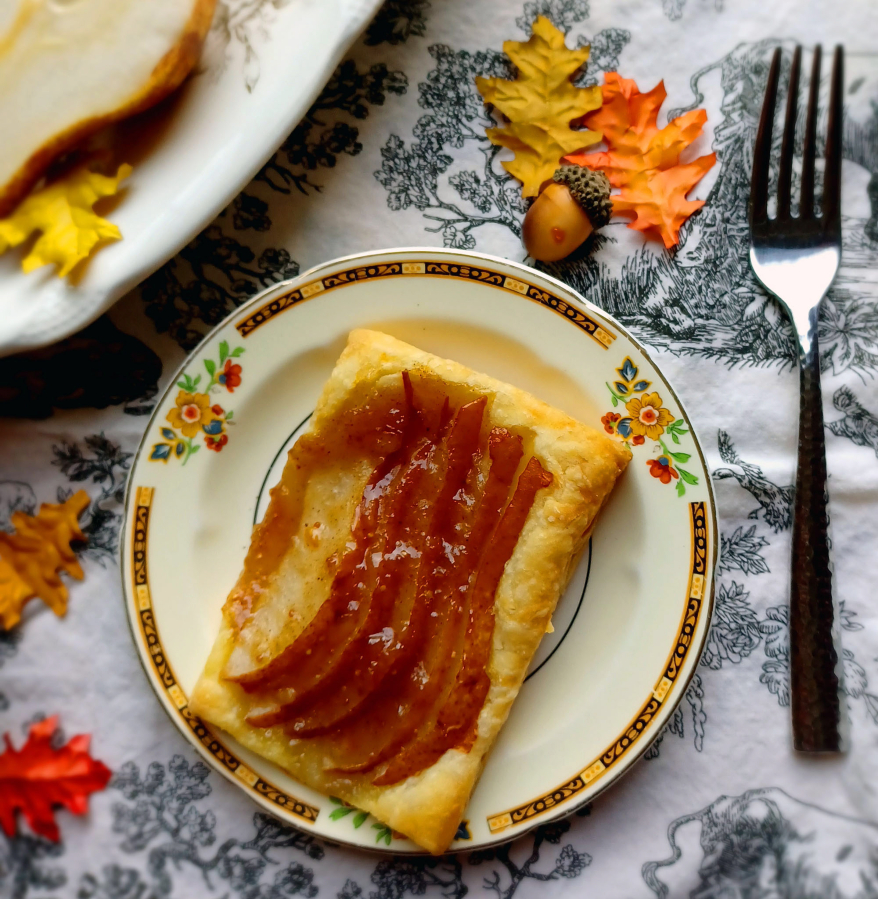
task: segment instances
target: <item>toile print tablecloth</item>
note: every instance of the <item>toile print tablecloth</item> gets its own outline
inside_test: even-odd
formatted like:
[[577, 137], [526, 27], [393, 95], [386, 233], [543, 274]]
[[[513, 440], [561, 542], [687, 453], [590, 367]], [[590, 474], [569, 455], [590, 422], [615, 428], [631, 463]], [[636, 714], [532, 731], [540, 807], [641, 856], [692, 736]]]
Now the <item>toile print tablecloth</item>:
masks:
[[[176, 257], [86, 331], [50, 351], [0, 362], [0, 526], [8, 529], [10, 513], [87, 489], [85, 582], [73, 584], [65, 620], [32, 602], [19, 629], [0, 635], [0, 726], [19, 746], [33, 721], [59, 712], [64, 733], [93, 733], [92, 752], [116, 772], [107, 791], [93, 795], [87, 817], [59, 813], [63, 841], [56, 845], [29, 834], [0, 838], [0, 896], [19, 899], [184, 897], [370, 899], [561, 896], [630, 897], [878, 897], [878, 597], [873, 567], [878, 547], [878, 19], [874, 3], [776, 0], [388, 0], [298, 127], [236, 200]], [[199, 761], [160, 708], [135, 658], [123, 610], [116, 554], [125, 478], [156, 395], [205, 331], [261, 288], [335, 256], [396, 245], [452, 245], [522, 260], [520, 192], [484, 135], [488, 120], [472, 79], [508, 72], [502, 40], [525, 38], [536, 14], [546, 15], [576, 43], [593, 47], [583, 84], [616, 69], [647, 90], [664, 77], [670, 111], [705, 106], [709, 125], [697, 149], [718, 153], [718, 163], [696, 192], [708, 202], [684, 229], [680, 247], [671, 254], [615, 221], [605, 229], [591, 257], [545, 267], [617, 317], [655, 350], [692, 416], [713, 470], [723, 533], [719, 587], [710, 638], [697, 674], [667, 730], [629, 776], [571, 819], [541, 827], [512, 845], [439, 859], [383, 858], [323, 844], [273, 819]], [[752, 147], [770, 55], [779, 42], [788, 52], [796, 42], [846, 45], [842, 270], [824, 305], [821, 324], [832, 520], [851, 751], [842, 757], [804, 758], [791, 752], [788, 662], [788, 564], [797, 398], [790, 329], [747, 269], [746, 205]], [[220, 0], [247, 25], [246, 59], [271, 38], [271, 9], [289, 0]]]

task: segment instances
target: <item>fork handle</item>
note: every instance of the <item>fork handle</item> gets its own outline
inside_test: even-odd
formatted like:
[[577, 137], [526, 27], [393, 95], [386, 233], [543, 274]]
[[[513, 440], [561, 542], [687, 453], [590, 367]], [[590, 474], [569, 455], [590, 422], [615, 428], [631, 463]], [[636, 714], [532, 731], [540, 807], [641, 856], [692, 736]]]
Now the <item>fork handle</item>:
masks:
[[813, 322], [810, 345], [800, 362], [801, 388], [797, 472], [794, 495], [790, 611], [790, 664], [792, 721], [795, 750], [807, 752], [839, 751], [841, 747], [839, 730], [840, 712], [839, 683], [836, 669], [838, 658], [833, 638], [834, 611], [828, 530], [827, 473], [817, 330]]

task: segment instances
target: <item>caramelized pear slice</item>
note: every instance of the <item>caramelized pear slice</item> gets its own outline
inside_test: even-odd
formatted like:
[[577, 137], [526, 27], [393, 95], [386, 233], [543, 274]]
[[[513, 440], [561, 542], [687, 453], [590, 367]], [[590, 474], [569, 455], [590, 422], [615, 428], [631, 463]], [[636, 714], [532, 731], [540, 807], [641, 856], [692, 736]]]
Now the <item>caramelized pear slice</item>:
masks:
[[397, 783], [429, 767], [450, 749], [457, 747], [469, 750], [477, 734], [478, 718], [490, 686], [487, 668], [493, 639], [494, 621], [494, 597], [506, 564], [511, 557], [538, 491], [552, 483], [552, 476], [544, 470], [537, 458], [532, 456], [520, 477], [513, 496], [484, 553], [473, 585], [465, 643], [464, 657], [453, 688], [441, 708], [435, 724], [406, 746], [391, 760], [384, 771], [371, 781], [378, 787]]
[[[310, 642], [310, 654], [303, 656], [299, 649], [299, 666], [269, 680], [267, 686], [277, 686], [283, 699], [279, 705], [247, 717], [253, 726], [268, 727], [293, 720], [319, 703], [324, 715], [348, 694], [351, 683], [371, 684], [379, 672], [373, 670], [382, 656], [392, 659], [399, 650], [394, 627], [396, 593], [393, 588], [395, 579], [408, 556], [392, 552], [398, 545], [405, 512], [430, 460], [434, 445], [420, 446], [404, 467], [398, 465], [386, 486], [382, 488], [383, 480], [368, 486], [363, 500], [383, 489], [382, 508], [375, 531], [360, 534], [364, 541], [350, 555], [358, 560], [357, 565], [334, 583], [329, 600], [338, 608], [339, 614], [332, 617], [318, 613], [315, 626], [323, 629]], [[298, 735], [303, 726], [296, 721], [291, 730]]]
[[[277, 593], [282, 582], [293, 600], [302, 586], [295, 578], [278, 578], [278, 569], [291, 547], [291, 542], [309, 541], [308, 525], [301, 518], [309, 505], [307, 497], [311, 479], [323, 472], [336, 472], [351, 479], [355, 468], [362, 472], [363, 488], [383, 460], [400, 450], [408, 414], [404, 380], [397, 377], [354, 390], [341, 407], [334, 412], [327, 427], [300, 437], [289, 454], [281, 480], [271, 491], [272, 500], [264, 518], [256, 527], [242, 572], [224, 607], [224, 616], [235, 624], [239, 636], [222, 673], [225, 679], [246, 686], [265, 680], [272, 672], [281, 675], [284, 663], [282, 652], [301, 632], [303, 625], [288, 614], [289, 605], [267, 602], [265, 598]], [[339, 543], [329, 564], [335, 573], [346, 550], [343, 542]], [[351, 521], [357, 516], [358, 498], [350, 507]], [[360, 519], [362, 525], [368, 524], [368, 519]]]
[[[310, 716], [294, 723], [290, 731], [297, 736], [311, 736], [334, 729], [371, 699], [393, 671], [397, 671], [407, 663], [410, 670], [417, 662], [417, 654], [424, 641], [431, 608], [436, 604], [415, 589], [404, 590], [404, 574], [410, 574], [409, 586], [416, 584], [418, 569], [435, 567], [439, 559], [443, 559], [453, 538], [453, 505], [466, 502], [461, 495], [476, 454], [486, 401], [483, 397], [460, 408], [446, 442], [447, 462], [443, 481], [440, 471], [423, 480], [420, 495], [412, 498], [407, 524], [407, 542], [401, 541], [383, 563], [387, 565], [386, 590], [395, 599], [402, 592], [410, 595], [397, 600], [401, 618], [408, 611], [404, 628], [386, 647], [372, 640], [354, 675], [325, 703]], [[379, 583], [379, 591], [386, 584]], [[388, 695], [394, 691], [390, 685]]]
[[[366, 623], [376, 570], [370, 563], [373, 553], [381, 551], [382, 539], [381, 519], [392, 520], [393, 513], [389, 506], [393, 501], [394, 493], [390, 486], [401, 476], [403, 458], [410, 448], [410, 440], [415, 436], [411, 423], [413, 417], [411, 383], [403, 377], [404, 394], [401, 403], [392, 403], [384, 413], [388, 421], [383, 440], [380, 432], [372, 437], [380, 444], [396, 432], [396, 446], [372, 472], [355, 513], [351, 538], [340, 561], [329, 596], [299, 636], [265, 665], [240, 673], [226, 672], [225, 677], [250, 691], [284, 688], [290, 698], [297, 696], [313, 688], [325, 671], [329, 659], [338, 661], [346, 649]], [[359, 442], [366, 435], [360, 430], [371, 422], [375, 416], [365, 414], [381, 403], [373, 399], [349, 421], [348, 441]], [[287, 516], [300, 516], [305, 478], [294, 479], [300, 488], [284, 495]], [[253, 567], [262, 564], [263, 550], [255, 551], [255, 541], [244, 567], [251, 565], [250, 554], [254, 555]], [[309, 435], [304, 435], [290, 453], [291, 461], [295, 465], [300, 442], [307, 444]]]
[[[417, 664], [406, 672], [378, 703], [337, 735], [336, 744], [342, 750], [337, 754], [336, 769], [351, 773], [368, 771], [387, 760], [414, 736], [435, 711], [436, 705], [450, 689], [460, 663], [466, 619], [466, 600], [468, 589], [482, 554], [499, 520], [523, 453], [520, 438], [498, 427], [489, 436], [490, 469], [473, 514], [464, 517], [462, 507], [446, 522], [451, 526], [441, 538], [449, 545], [449, 536], [454, 543], [453, 564], [424, 570], [418, 593], [424, 597], [428, 624], [416, 654]], [[465, 508], [468, 499], [460, 497]]]

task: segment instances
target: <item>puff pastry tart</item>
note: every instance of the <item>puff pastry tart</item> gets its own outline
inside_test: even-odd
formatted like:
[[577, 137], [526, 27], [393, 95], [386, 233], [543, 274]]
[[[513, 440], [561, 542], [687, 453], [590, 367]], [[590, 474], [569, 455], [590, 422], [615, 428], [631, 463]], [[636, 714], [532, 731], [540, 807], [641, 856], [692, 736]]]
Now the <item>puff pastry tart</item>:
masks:
[[354, 330], [318, 402], [309, 431], [294, 444], [263, 521], [255, 528], [242, 573], [225, 604], [222, 628], [189, 703], [192, 711], [316, 790], [345, 799], [436, 854], [448, 848], [479, 776], [598, 513], [630, 458], [627, 448], [518, 389], [375, 331]]

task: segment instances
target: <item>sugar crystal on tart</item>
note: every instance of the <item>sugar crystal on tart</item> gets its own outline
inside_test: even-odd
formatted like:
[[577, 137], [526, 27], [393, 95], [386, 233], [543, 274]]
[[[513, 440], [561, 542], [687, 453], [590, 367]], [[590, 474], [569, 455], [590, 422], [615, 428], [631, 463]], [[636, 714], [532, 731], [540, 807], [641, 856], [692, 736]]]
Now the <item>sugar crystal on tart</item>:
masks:
[[431, 852], [440, 853], [449, 847], [471, 794], [599, 512], [630, 459], [628, 448], [518, 389], [374, 331], [354, 330], [318, 402], [309, 430], [294, 445], [263, 520], [255, 529], [244, 567], [225, 604], [221, 630], [189, 702], [192, 711], [313, 788], [363, 809]]

